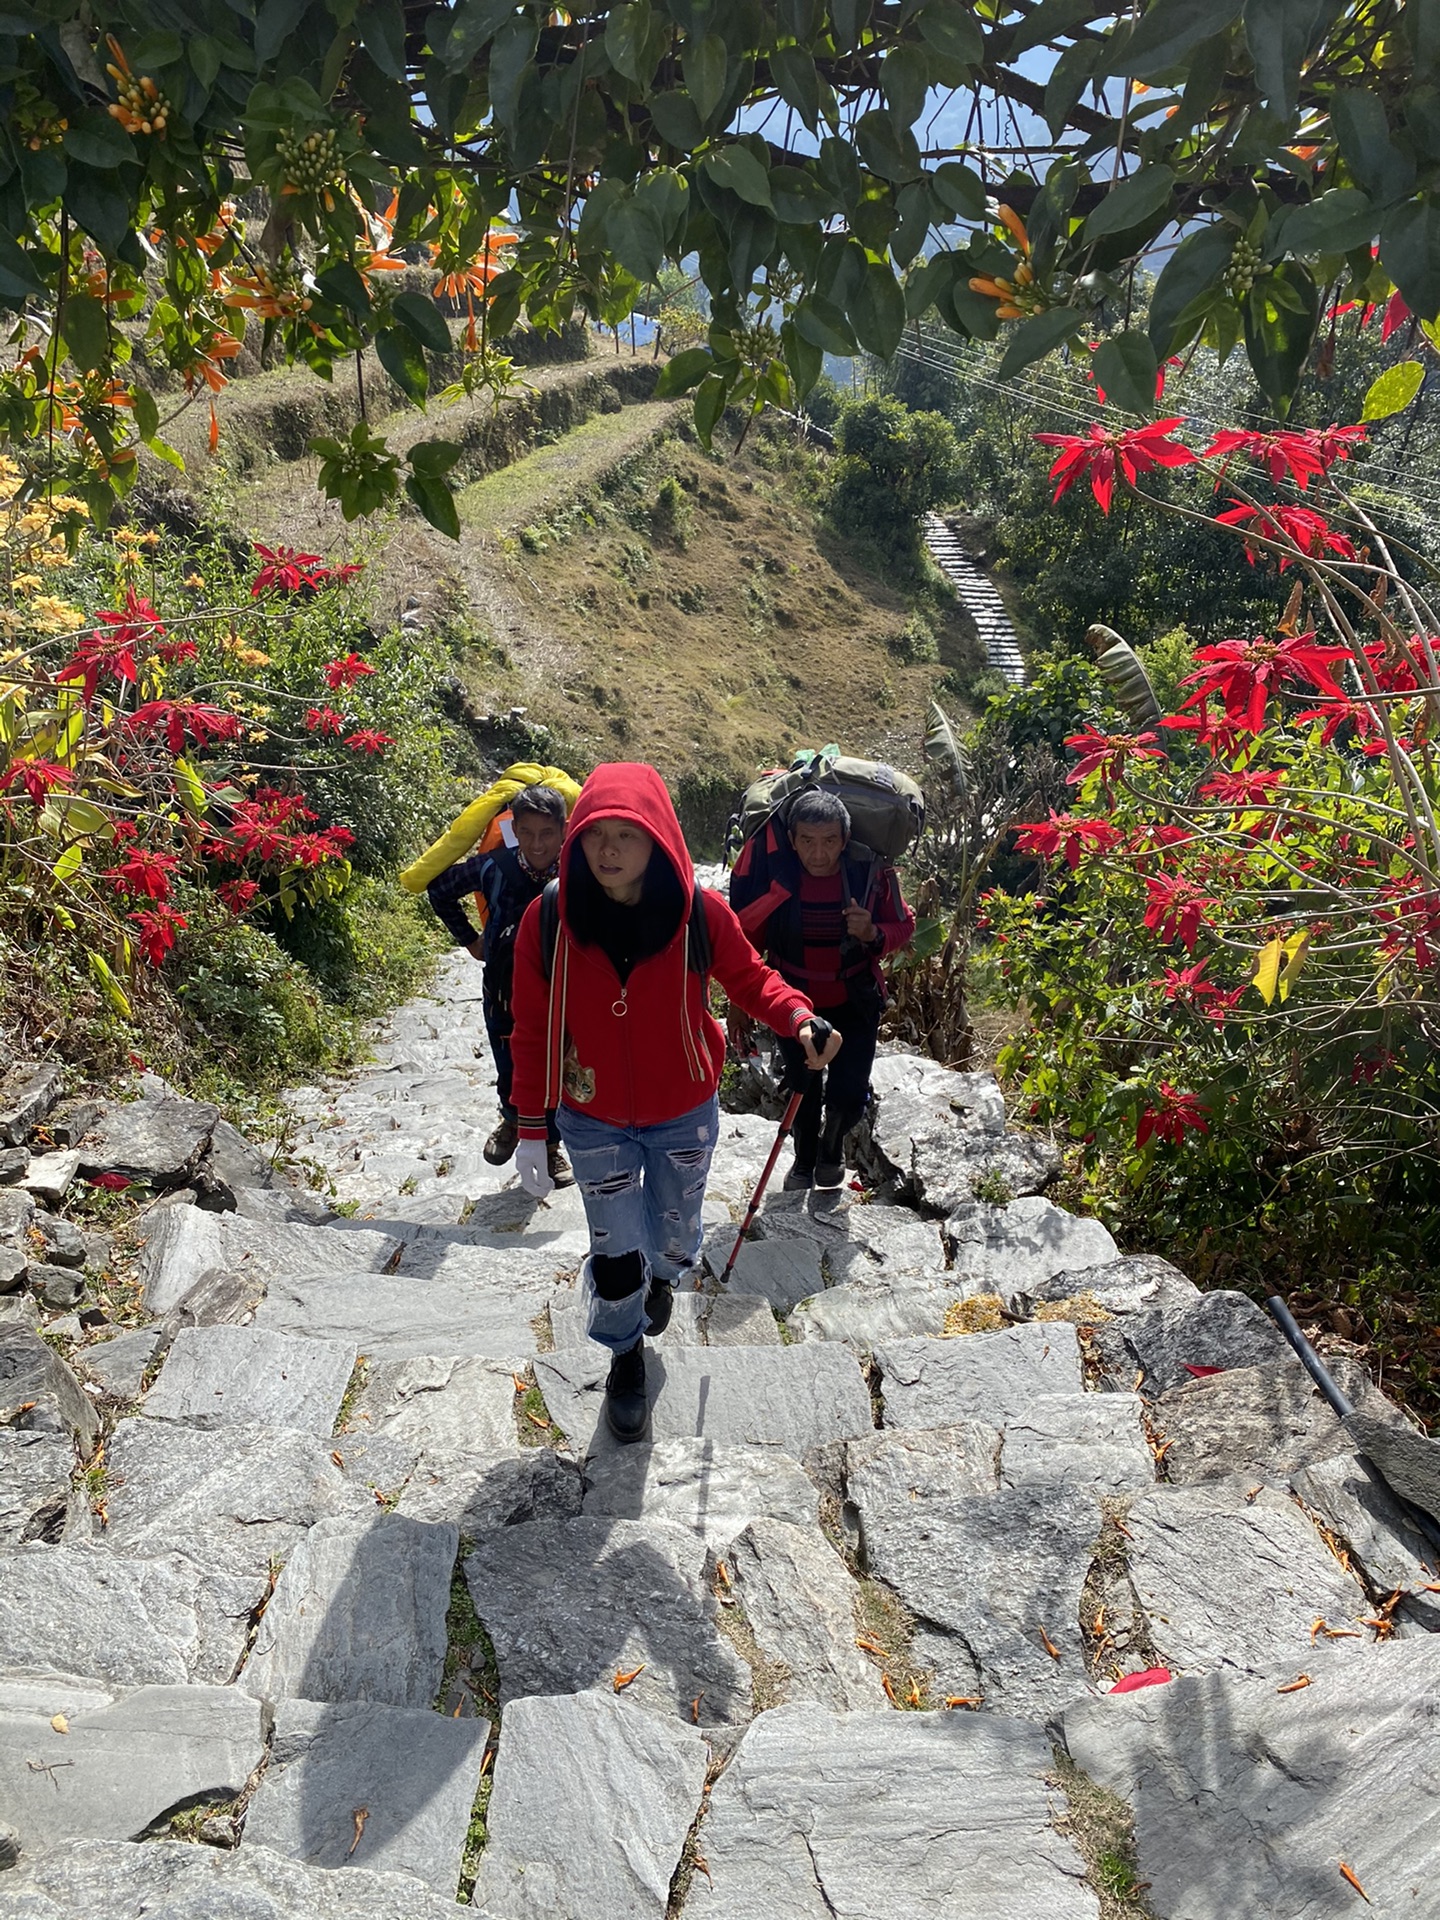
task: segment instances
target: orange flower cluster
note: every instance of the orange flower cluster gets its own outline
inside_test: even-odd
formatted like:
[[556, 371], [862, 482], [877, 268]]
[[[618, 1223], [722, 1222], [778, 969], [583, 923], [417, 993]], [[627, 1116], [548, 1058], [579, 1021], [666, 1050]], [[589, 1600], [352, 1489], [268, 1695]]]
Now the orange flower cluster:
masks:
[[[1033, 271], [1026, 258], [1021, 258], [1009, 278], [974, 276], [968, 282], [971, 290], [998, 301], [997, 314], [1000, 319], [1018, 319], [1043, 310], [1049, 304], [1036, 284]], [[1030, 249], [1024, 222], [1012, 208], [1001, 204], [998, 209], [999, 221], [1017, 242], [1023, 255], [1028, 256]]]
[[136, 79], [118, 42], [113, 35], [107, 35], [107, 42], [114, 58], [106, 69], [116, 83], [118, 99], [107, 111], [128, 133], [164, 136], [172, 109], [166, 98], [148, 75]]

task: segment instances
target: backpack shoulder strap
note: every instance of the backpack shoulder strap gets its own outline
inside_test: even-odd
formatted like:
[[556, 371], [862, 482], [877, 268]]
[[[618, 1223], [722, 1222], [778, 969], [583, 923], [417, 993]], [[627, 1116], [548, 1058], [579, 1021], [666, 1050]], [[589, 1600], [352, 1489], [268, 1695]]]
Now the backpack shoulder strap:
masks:
[[559, 883], [557, 878], [547, 883], [540, 897], [540, 930], [541, 966], [544, 979], [548, 983], [552, 977], [559, 930]]
[[690, 969], [704, 978], [711, 970], [713, 955], [703, 888], [697, 880], [694, 886], [688, 920], [687, 941], [687, 963]]

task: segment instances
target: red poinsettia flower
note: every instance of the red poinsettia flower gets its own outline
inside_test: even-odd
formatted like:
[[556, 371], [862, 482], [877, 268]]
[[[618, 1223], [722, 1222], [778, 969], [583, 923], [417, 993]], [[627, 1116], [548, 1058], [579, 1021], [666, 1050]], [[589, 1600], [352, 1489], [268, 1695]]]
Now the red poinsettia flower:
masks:
[[1196, 454], [1167, 436], [1183, 423], [1180, 415], [1133, 429], [1113, 432], [1098, 422], [1092, 424], [1086, 436], [1041, 433], [1034, 436], [1040, 443], [1061, 448], [1048, 476], [1058, 483], [1052, 499], [1056, 501], [1084, 476], [1089, 478], [1094, 498], [1104, 512], [1109, 513], [1117, 468], [1132, 486], [1140, 473], [1155, 467], [1175, 467], [1196, 462]]
[[1183, 969], [1165, 968], [1164, 996], [1167, 1001], [1194, 1005], [1218, 993], [1220, 989], [1205, 977], [1211, 958], [1207, 956], [1201, 961]]
[[251, 584], [251, 596], [255, 597], [272, 588], [291, 593], [318, 586], [328, 575], [321, 555], [302, 553], [283, 545], [271, 548], [256, 542], [253, 549], [265, 563]]
[[[1273, 505], [1267, 508], [1237, 503], [1216, 517], [1217, 522], [1247, 529], [1246, 554], [1252, 564], [1265, 549], [1253, 544], [1253, 537], [1280, 542], [1288, 541], [1309, 557], [1322, 557], [1328, 551], [1345, 560], [1356, 560], [1355, 548], [1348, 538], [1332, 529], [1320, 514], [1311, 509], [1297, 506]], [[1282, 573], [1294, 562], [1290, 553], [1283, 550], [1278, 557], [1279, 569]]]
[[209, 741], [236, 740], [241, 737], [241, 723], [237, 716], [225, 710], [197, 703], [156, 700], [139, 706], [123, 723], [127, 730], [138, 734], [163, 732], [170, 751], [178, 757], [183, 753], [187, 731], [197, 746], [204, 747]]
[[1380, 890], [1387, 903], [1376, 909], [1376, 917], [1387, 929], [1381, 943], [1381, 952], [1392, 957], [1410, 946], [1417, 966], [1425, 970], [1435, 965], [1440, 954], [1440, 894], [1426, 888], [1423, 880], [1413, 875], [1385, 882]]
[[363, 752], [370, 755], [381, 754], [389, 745], [394, 744], [394, 737], [375, 729], [362, 729], [348, 736], [344, 742], [345, 746], [353, 752]]
[[231, 914], [238, 916], [249, 910], [259, 896], [260, 890], [258, 883], [252, 880], [232, 880], [217, 887], [217, 896]]
[[4, 787], [7, 793], [13, 792], [18, 785], [24, 787], [33, 805], [37, 808], [43, 807], [48, 793], [58, 787], [73, 786], [75, 776], [71, 769], [47, 759], [38, 757], [15, 762], [6, 773]]
[[1219, 772], [1198, 788], [1199, 796], [1213, 799], [1235, 808], [1268, 804], [1285, 776], [1281, 770], [1248, 770]]
[[1337, 460], [1349, 456], [1367, 437], [1367, 427], [1363, 424], [1270, 433], [1235, 429], [1219, 432], [1205, 452], [1205, 457], [1219, 457], [1228, 462], [1229, 457], [1238, 452], [1262, 467], [1276, 483], [1289, 477], [1302, 491], [1311, 479], [1324, 473]]
[[1195, 711], [1162, 717], [1159, 726], [1167, 731], [1195, 733], [1197, 743], [1207, 748], [1213, 758], [1228, 758], [1251, 745], [1251, 729], [1231, 725], [1222, 710], [1214, 712], [1207, 701], [1197, 702]]
[[1412, 317], [1411, 311], [1398, 289], [1391, 296], [1385, 307], [1382, 323], [1382, 343], [1388, 341], [1391, 336]]
[[1273, 641], [1259, 635], [1251, 640], [1233, 639], [1195, 650], [1194, 659], [1205, 664], [1181, 682], [1198, 690], [1185, 703], [1185, 709], [1203, 705], [1214, 692], [1223, 698], [1228, 722], [1257, 733], [1264, 725], [1267, 701], [1285, 685], [1303, 684], [1333, 698], [1345, 697], [1331, 674], [1332, 663], [1351, 657], [1344, 646], [1316, 644], [1314, 631]]
[[136, 847], [131, 849], [122, 863], [105, 871], [104, 877], [119, 892], [126, 895], [142, 896], [161, 902], [168, 899], [172, 890], [171, 877], [178, 868], [178, 859], [174, 856]]
[[138, 942], [142, 953], [151, 966], [159, 967], [174, 946], [176, 932], [186, 929], [188, 924], [184, 916], [167, 906], [162, 905], [152, 911], [143, 909], [127, 916], [137, 930]]
[[1205, 910], [1219, 904], [1215, 898], [1204, 895], [1200, 888], [1185, 878], [1163, 875], [1146, 877], [1148, 903], [1144, 917], [1144, 925], [1166, 942], [1178, 939], [1188, 952], [1193, 952], [1201, 924], [1210, 924]]
[[1158, 735], [1151, 731], [1130, 735], [1109, 734], [1092, 729], [1067, 737], [1064, 744], [1081, 756], [1076, 765], [1066, 776], [1067, 784], [1079, 784], [1093, 771], [1098, 770], [1107, 789], [1122, 774], [1126, 760], [1166, 759], [1166, 754], [1157, 744]]
[[308, 708], [304, 718], [304, 723], [308, 731], [319, 732], [322, 736], [341, 734], [349, 723], [345, 716], [328, 706]]
[[1206, 1107], [1197, 1095], [1178, 1091], [1167, 1081], [1161, 1081], [1158, 1094], [1142, 1110], [1137, 1119], [1136, 1142], [1138, 1148], [1144, 1148], [1152, 1138], [1169, 1145], [1181, 1145], [1188, 1130], [1207, 1134], [1209, 1127]]
[[1381, 1074], [1399, 1062], [1399, 1056], [1381, 1046], [1372, 1054], [1355, 1056], [1350, 1075], [1352, 1085], [1371, 1084]]
[[1018, 850], [1050, 858], [1061, 853], [1072, 870], [1078, 868], [1081, 853], [1087, 850], [1105, 852], [1122, 842], [1123, 834], [1106, 821], [1079, 819], [1067, 814], [1058, 816], [1054, 811], [1046, 822], [1020, 824], [1016, 829]]
[[134, 685], [137, 679], [136, 650], [150, 650], [167, 632], [150, 602], [129, 589], [122, 611], [103, 611], [96, 616], [101, 626], [81, 639], [72, 658], [55, 677], [60, 682], [82, 679], [82, 698], [88, 705], [103, 674]]
[[332, 661], [325, 665], [323, 672], [327, 686], [333, 691], [350, 688], [363, 676], [372, 674], [376, 671], [352, 651], [345, 659]]
[[195, 660], [198, 656], [198, 648], [193, 640], [186, 639], [177, 641], [168, 641], [160, 643], [154, 650], [160, 659], [167, 664], [174, 664], [184, 661]]
[[132, 1183], [124, 1175], [114, 1171], [105, 1170], [91, 1176], [85, 1176], [86, 1184], [108, 1191], [119, 1192], [127, 1191]]

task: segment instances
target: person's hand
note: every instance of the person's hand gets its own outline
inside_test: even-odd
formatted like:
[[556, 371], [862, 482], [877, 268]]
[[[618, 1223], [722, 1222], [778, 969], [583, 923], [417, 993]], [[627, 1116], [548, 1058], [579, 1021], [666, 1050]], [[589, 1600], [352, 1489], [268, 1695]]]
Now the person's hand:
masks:
[[819, 1018], [805, 1021], [798, 1029], [796, 1035], [805, 1053], [805, 1065], [812, 1071], [819, 1071], [829, 1064], [839, 1051], [842, 1043], [842, 1035], [829, 1023]]
[[740, 1059], [746, 1058], [753, 1050], [754, 1024], [741, 1008], [731, 1002], [727, 1014], [726, 1025], [728, 1042], [733, 1053]]
[[467, 950], [474, 959], [483, 963], [485, 959], [485, 947], [483, 934], [467, 944]]
[[547, 1142], [543, 1140], [520, 1139], [516, 1149], [515, 1164], [523, 1189], [535, 1198], [543, 1198], [553, 1190], [555, 1184], [549, 1171]]
[[873, 916], [866, 907], [853, 903], [843, 911], [847, 933], [862, 945], [869, 946], [877, 940], [878, 932]]

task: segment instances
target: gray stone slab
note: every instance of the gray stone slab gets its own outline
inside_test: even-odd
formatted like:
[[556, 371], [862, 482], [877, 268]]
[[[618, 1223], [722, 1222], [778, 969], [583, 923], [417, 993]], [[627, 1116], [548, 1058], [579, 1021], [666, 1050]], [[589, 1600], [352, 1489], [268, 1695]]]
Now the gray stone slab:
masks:
[[68, 1313], [78, 1307], [85, 1295], [85, 1275], [72, 1267], [55, 1265], [43, 1262], [34, 1262], [29, 1265], [26, 1277], [26, 1283], [48, 1312]]
[[51, 1347], [17, 1319], [0, 1323], [0, 1426], [13, 1426], [26, 1430], [70, 1433], [88, 1455], [99, 1435], [99, 1418], [73, 1371]]
[[840, 1341], [856, 1352], [869, 1353], [882, 1344], [915, 1336], [940, 1337], [948, 1309], [961, 1295], [941, 1281], [903, 1275], [895, 1279], [879, 1279], [833, 1287], [801, 1303], [787, 1318], [791, 1333], [800, 1341]]
[[14, 1186], [20, 1182], [28, 1170], [30, 1155], [28, 1149], [23, 1146], [0, 1147], [0, 1187]]
[[80, 1171], [87, 1178], [103, 1172], [115, 1172], [134, 1182], [163, 1189], [185, 1185], [193, 1176], [207, 1150], [220, 1115], [213, 1105], [168, 1096], [106, 1105], [79, 1143]]
[[877, 1057], [871, 1082], [875, 1100], [857, 1146], [858, 1163], [868, 1178], [891, 1182], [900, 1196], [946, 1216], [974, 1199], [977, 1181], [1000, 1179], [1014, 1196], [1042, 1191], [1059, 1175], [1060, 1154], [1045, 1140], [1007, 1130], [1003, 1094], [988, 1074], [958, 1073], [918, 1055]]
[[507, 1365], [482, 1358], [430, 1355], [374, 1362], [351, 1416], [350, 1426], [355, 1431], [402, 1440], [420, 1449], [467, 1450], [487, 1454], [512, 1450], [516, 1443], [514, 1374]]
[[27, 1714], [0, 1707], [0, 1803], [26, 1857], [71, 1839], [138, 1839], [171, 1809], [204, 1797], [235, 1798], [264, 1753], [260, 1705], [227, 1686], [144, 1686], [120, 1701], [65, 1712], [69, 1732], [57, 1733], [43, 1707]]
[[0, 1879], [0, 1920], [454, 1920], [455, 1904], [409, 1876], [356, 1869], [343, 1873], [306, 1867], [255, 1843], [230, 1852], [183, 1842], [128, 1843], [81, 1841], [66, 1843]]
[[377, 1495], [389, 1501], [399, 1494], [414, 1467], [414, 1451], [396, 1442], [347, 1437], [338, 1441], [288, 1429], [210, 1430], [132, 1417], [119, 1422], [107, 1446], [107, 1543], [118, 1552], [147, 1556], [186, 1551], [215, 1569], [264, 1580], [273, 1561], [285, 1561], [304, 1532], [327, 1517], [370, 1517], [377, 1512]]
[[65, 1524], [72, 1496], [71, 1476], [77, 1460], [70, 1436], [0, 1427], [0, 1545], [13, 1546], [34, 1539], [55, 1539]]
[[1059, 1273], [1033, 1283], [1027, 1296], [1030, 1304], [1068, 1298], [1083, 1291], [1093, 1295], [1109, 1314], [1123, 1316], [1156, 1308], [1184, 1308], [1200, 1298], [1200, 1290], [1171, 1263], [1155, 1255], [1121, 1255], [1107, 1263], [1071, 1273]]
[[1118, 1325], [1100, 1323], [1095, 1337], [1118, 1384], [1131, 1388], [1135, 1372], [1143, 1373], [1141, 1384], [1148, 1397], [1164, 1393], [1194, 1378], [1187, 1367], [1197, 1365], [1227, 1369], [1262, 1367], [1273, 1373], [1300, 1369], [1300, 1363], [1270, 1318], [1246, 1295], [1228, 1291], [1205, 1292], [1185, 1308], [1153, 1308], [1126, 1316]]
[[28, 1254], [29, 1243], [28, 1234], [38, 1212], [32, 1196], [22, 1188], [0, 1188], [0, 1245]]
[[1440, 1631], [1440, 1595], [1428, 1590], [1440, 1575], [1440, 1547], [1423, 1537], [1381, 1477], [1363, 1457], [1346, 1452], [1298, 1469], [1291, 1476], [1292, 1489], [1308, 1511], [1343, 1540], [1365, 1580], [1377, 1594], [1388, 1595], [1399, 1589], [1411, 1590], [1402, 1612], [1433, 1631]]
[[[856, 1361], [839, 1347], [818, 1345], [772, 1349], [727, 1347], [646, 1349], [646, 1374], [653, 1439], [701, 1436], [722, 1444], [747, 1443], [778, 1446], [798, 1459], [810, 1448], [868, 1431], [873, 1425], [868, 1392]], [[538, 1355], [533, 1365], [548, 1408], [577, 1452], [585, 1454], [615, 1446], [602, 1420], [603, 1395], [609, 1355], [594, 1346]]]
[[262, 1188], [234, 1188], [235, 1212], [241, 1218], [259, 1222], [319, 1225], [333, 1224], [337, 1217], [321, 1196], [286, 1183]]
[[[1277, 1694], [1275, 1684], [1221, 1673], [1179, 1678], [1170, 1685], [1078, 1705], [1065, 1715], [1065, 1745], [1090, 1777], [1128, 1801], [1135, 1809], [1139, 1872], [1155, 1912], [1191, 1920], [1234, 1920], [1242, 1914], [1273, 1920], [1352, 1920], [1359, 1913], [1420, 1916], [1432, 1906], [1440, 1867], [1440, 1828], [1435, 1819], [1435, 1703], [1440, 1694], [1440, 1642], [1426, 1637], [1373, 1648], [1340, 1663], [1305, 1661], [1313, 1684], [1292, 1694]], [[1363, 1900], [1339, 1873], [1342, 1860], [1364, 1888]]]
[[595, 1455], [585, 1466], [584, 1512], [588, 1515], [640, 1520], [662, 1519], [695, 1531], [720, 1552], [755, 1519], [767, 1518], [799, 1526], [814, 1525], [818, 1518], [818, 1493], [798, 1461], [778, 1447], [720, 1443], [695, 1436], [626, 1447]]
[[144, 1374], [160, 1349], [163, 1337], [159, 1328], [151, 1327], [116, 1334], [111, 1338], [96, 1342], [82, 1349], [77, 1358], [86, 1378], [100, 1386], [109, 1397], [123, 1402], [138, 1398]]
[[147, 1307], [158, 1315], [170, 1311], [202, 1275], [212, 1269], [234, 1270], [267, 1283], [309, 1274], [382, 1272], [396, 1259], [401, 1243], [391, 1236], [371, 1231], [337, 1233], [335, 1229], [250, 1221], [233, 1214], [219, 1214], [192, 1207], [179, 1207], [152, 1214], [140, 1261]]
[[1174, 1483], [1195, 1483], [1239, 1473], [1279, 1481], [1305, 1465], [1353, 1450], [1342, 1425], [1299, 1366], [1276, 1371], [1267, 1366], [1230, 1369], [1210, 1377], [1193, 1379], [1156, 1397], [1153, 1410], [1155, 1426], [1170, 1446], [1166, 1456], [1167, 1476]]
[[999, 1475], [1002, 1486], [1062, 1484], [1086, 1488], [1095, 1493], [1116, 1495], [1150, 1486], [1156, 1481], [1154, 1461], [1140, 1421], [1142, 1404], [1137, 1394], [1078, 1393], [1035, 1398], [1026, 1412], [1005, 1423]]
[[248, 1270], [243, 1264], [233, 1269], [209, 1268], [192, 1283], [158, 1323], [167, 1344], [182, 1328], [218, 1325], [244, 1325], [252, 1322], [266, 1289], [266, 1279], [262, 1272]]
[[179, 1554], [141, 1559], [93, 1546], [29, 1544], [0, 1552], [0, 1672], [8, 1676], [54, 1672], [122, 1688], [193, 1681], [222, 1684], [231, 1679], [245, 1645], [249, 1613], [264, 1593], [264, 1580], [240, 1578], [199, 1565]]
[[1412, 1503], [1440, 1525], [1440, 1443], [1400, 1423], [1359, 1407], [1345, 1419], [1345, 1428], [1354, 1446], [1370, 1460], [1396, 1494]]
[[217, 1117], [212, 1129], [206, 1160], [212, 1171], [233, 1188], [266, 1189], [276, 1184], [275, 1165], [270, 1155], [247, 1139], [226, 1120]]
[[[490, 1724], [481, 1718], [453, 1719], [436, 1713], [361, 1702], [324, 1703], [283, 1698], [276, 1706], [268, 1769], [246, 1815], [245, 1847], [258, 1843], [315, 1867], [405, 1872], [453, 1899]], [[357, 1842], [355, 1813], [361, 1806], [368, 1810]]]
[[0, 1295], [12, 1293], [25, 1284], [29, 1273], [29, 1266], [26, 1253], [13, 1247], [0, 1246]]
[[[921, 1500], [876, 1499], [852, 1479], [851, 1497], [857, 1511], [864, 1560], [870, 1571], [896, 1592], [915, 1622], [914, 1648], [917, 1659], [932, 1672], [937, 1696], [981, 1694], [989, 1706], [1010, 1713], [1042, 1718], [1087, 1686], [1079, 1621], [1080, 1599], [1101, 1527], [1098, 1499], [1072, 1486], [1029, 1485], [989, 1494], [961, 1493]], [[1046, 1651], [1047, 1638], [1059, 1657]]]
[[[742, 1245], [728, 1284], [732, 1293], [756, 1296], [781, 1313], [788, 1314], [800, 1301], [825, 1288], [825, 1278], [817, 1245], [808, 1239], [749, 1239]], [[714, 1278], [720, 1276], [734, 1248], [737, 1229], [733, 1224], [712, 1229], [705, 1239], [703, 1258], [706, 1269]]]
[[975, 1421], [912, 1431], [888, 1429], [846, 1444], [844, 1479], [846, 1496], [857, 1523], [861, 1514], [899, 1516], [917, 1505], [935, 1500], [948, 1501], [969, 1493], [979, 1495], [997, 1492], [1002, 1435], [1000, 1429]]
[[939, 1222], [920, 1218], [909, 1206], [865, 1202], [841, 1196], [770, 1191], [758, 1222], [759, 1244], [784, 1242], [810, 1247], [819, 1257], [826, 1283], [832, 1287], [919, 1276], [936, 1277], [945, 1270], [946, 1258]]
[[483, 1456], [460, 1450], [426, 1449], [401, 1493], [396, 1511], [418, 1520], [454, 1523], [464, 1541], [484, 1539], [501, 1528], [536, 1520], [573, 1519], [582, 1509], [582, 1483], [578, 1463], [548, 1447], [516, 1448], [512, 1436], [511, 1450]]
[[1070, 1214], [1038, 1195], [1026, 1195], [1002, 1206], [972, 1200], [961, 1205], [945, 1222], [944, 1233], [957, 1283], [967, 1293], [996, 1293], [1011, 1307], [1055, 1276], [1092, 1268], [1115, 1259], [1119, 1253], [1113, 1238], [1099, 1221]]
[[885, 1708], [885, 1699], [878, 1670], [856, 1645], [855, 1601], [859, 1590], [839, 1555], [815, 1526], [801, 1526], [764, 1518], [751, 1523], [732, 1545], [724, 1560], [733, 1582], [733, 1591], [766, 1659], [784, 1664], [784, 1697], [789, 1700], [809, 1699], [840, 1712]]
[[889, 1342], [874, 1350], [881, 1372], [886, 1425], [901, 1427], [948, 1425], [968, 1419], [1000, 1425], [1026, 1412], [1037, 1397], [1082, 1391], [1079, 1345], [1073, 1325], [1063, 1322], [1016, 1325], [994, 1333], [965, 1335], [943, 1340], [911, 1339]]
[[56, 1266], [82, 1268], [86, 1263], [86, 1247], [85, 1236], [75, 1224], [62, 1216], [41, 1212], [36, 1215], [35, 1226], [43, 1242], [47, 1261]]
[[[436, 1351], [521, 1362], [536, 1349], [535, 1317], [547, 1303], [548, 1294], [511, 1294], [502, 1287], [471, 1280], [427, 1280], [411, 1275], [355, 1272], [317, 1275], [293, 1282], [273, 1279], [256, 1316], [256, 1324], [311, 1337], [354, 1342], [367, 1356], [389, 1360], [432, 1356]], [[330, 1229], [293, 1229], [329, 1233]]]
[[40, 1308], [34, 1297], [28, 1294], [0, 1294], [0, 1324], [7, 1322], [33, 1330], [38, 1328], [40, 1321]]
[[1054, 1761], [1043, 1729], [994, 1714], [834, 1714], [810, 1703], [795, 1703], [759, 1715], [714, 1790], [702, 1834], [709, 1875], [694, 1876], [686, 1914], [736, 1920], [861, 1920], [1097, 1920], [1099, 1908], [1072, 1842], [1054, 1830], [1063, 1803], [1049, 1781]]
[[459, 1534], [452, 1525], [417, 1521], [390, 1511], [366, 1520], [334, 1519], [320, 1521], [293, 1547], [263, 1616], [240, 1682], [248, 1691], [273, 1700], [284, 1697], [321, 1701], [361, 1700], [396, 1706], [429, 1707], [438, 1693], [447, 1644], [445, 1623]]
[[555, 1915], [582, 1914], [589, 1920], [664, 1920], [671, 1882], [691, 1824], [699, 1811], [708, 1753], [699, 1730], [663, 1720], [612, 1693], [590, 1691], [567, 1696], [518, 1699], [509, 1707], [487, 1817], [488, 1839], [476, 1883], [475, 1902], [496, 1920], [555, 1920]]
[[290, 1336], [259, 1327], [217, 1326], [181, 1329], [170, 1348], [158, 1377], [145, 1396], [145, 1415], [205, 1427], [276, 1426], [330, 1435], [357, 1357], [353, 1344]]
[[0, 1080], [0, 1142], [12, 1146], [24, 1144], [31, 1132], [46, 1116], [58, 1100], [63, 1080], [63, 1068], [60, 1062], [18, 1063], [9, 1067]]
[[750, 1672], [716, 1630], [716, 1601], [706, 1578], [707, 1549], [701, 1537], [665, 1521], [633, 1521], [583, 1517], [566, 1522], [538, 1522], [512, 1528], [481, 1542], [463, 1564], [472, 1598], [496, 1648], [503, 1706], [526, 1695], [564, 1694], [613, 1687], [615, 1676], [640, 1671], [624, 1690], [628, 1700], [673, 1719], [707, 1725], [745, 1720], [750, 1708]]
[[[537, 1303], [547, 1297], [559, 1278], [575, 1270], [580, 1258], [525, 1243], [513, 1236], [501, 1236], [498, 1244], [486, 1244], [487, 1235], [470, 1240], [468, 1228], [441, 1229], [393, 1223], [395, 1235], [404, 1243], [396, 1273], [429, 1284], [452, 1284], [536, 1295]], [[347, 1232], [349, 1223], [339, 1223], [329, 1231]]]
[[65, 1198], [79, 1173], [81, 1156], [74, 1150], [59, 1150], [33, 1156], [20, 1183], [21, 1187], [36, 1200], [48, 1207], [58, 1206]]
[[[774, 1313], [767, 1301], [757, 1295], [697, 1292], [684, 1288], [674, 1293], [670, 1323], [658, 1338], [652, 1336], [648, 1344], [661, 1347], [736, 1345], [780, 1346], [781, 1340]], [[579, 1288], [558, 1290], [550, 1304], [551, 1325], [555, 1346], [560, 1349], [583, 1347], [587, 1342], [587, 1304]]]
[[[1361, 1645], [1366, 1637], [1356, 1622], [1371, 1611], [1359, 1583], [1345, 1574], [1310, 1522], [1290, 1498], [1264, 1487], [1251, 1500], [1242, 1481], [1203, 1487], [1156, 1487], [1136, 1500], [1127, 1515], [1129, 1572], [1162, 1662], [1176, 1671], [1232, 1670], [1263, 1674], [1294, 1672], [1314, 1661], [1326, 1662]], [[1359, 1638], [1311, 1637], [1317, 1620]]]

